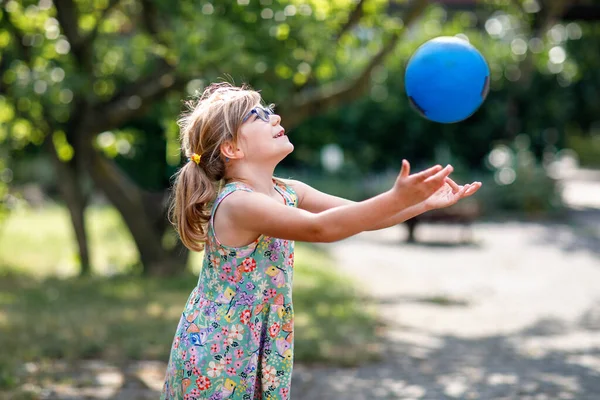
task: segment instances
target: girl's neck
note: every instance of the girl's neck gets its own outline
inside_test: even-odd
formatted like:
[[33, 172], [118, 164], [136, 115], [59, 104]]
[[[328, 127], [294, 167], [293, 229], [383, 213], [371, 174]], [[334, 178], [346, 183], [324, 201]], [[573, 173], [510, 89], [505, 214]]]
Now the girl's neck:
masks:
[[235, 182], [240, 182], [249, 186], [257, 192], [271, 196], [275, 192], [273, 180], [273, 174], [274, 170], [269, 170], [253, 171], [247, 169], [243, 171], [232, 171], [232, 173], [226, 175], [225, 180], [226, 183]]

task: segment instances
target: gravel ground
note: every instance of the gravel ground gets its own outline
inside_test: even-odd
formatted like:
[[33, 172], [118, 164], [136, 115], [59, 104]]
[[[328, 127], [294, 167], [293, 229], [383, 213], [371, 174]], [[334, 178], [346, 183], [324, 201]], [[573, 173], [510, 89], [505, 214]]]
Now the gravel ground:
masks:
[[600, 176], [587, 174], [581, 179], [573, 179], [565, 188], [565, 197], [571, 208], [570, 224], [530, 223], [516, 222], [477, 224], [473, 227], [474, 241], [469, 244], [461, 244], [461, 228], [454, 226], [422, 226], [417, 232], [418, 244], [402, 243], [407, 232], [400, 227], [364, 234], [327, 246], [338, 261], [340, 270], [360, 280], [377, 305], [388, 326], [382, 342], [385, 356], [382, 362], [353, 369], [320, 368], [297, 366], [291, 394], [297, 399], [498, 399], [600, 399]]

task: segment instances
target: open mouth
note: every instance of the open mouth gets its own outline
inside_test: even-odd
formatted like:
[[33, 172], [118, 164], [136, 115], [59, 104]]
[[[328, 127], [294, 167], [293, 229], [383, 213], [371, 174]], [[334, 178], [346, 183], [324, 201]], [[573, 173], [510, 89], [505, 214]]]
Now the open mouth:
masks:
[[279, 138], [285, 136], [285, 132], [286, 131], [282, 130], [273, 137], [275, 138]]

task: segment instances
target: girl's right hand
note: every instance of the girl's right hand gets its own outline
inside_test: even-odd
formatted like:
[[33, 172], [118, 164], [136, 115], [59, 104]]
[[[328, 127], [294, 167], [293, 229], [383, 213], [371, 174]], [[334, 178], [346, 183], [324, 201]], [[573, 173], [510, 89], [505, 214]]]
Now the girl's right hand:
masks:
[[453, 167], [449, 164], [444, 168], [438, 165], [418, 173], [410, 175], [410, 165], [407, 160], [403, 160], [400, 173], [391, 191], [406, 208], [420, 203], [428, 198], [437, 191], [444, 185], [446, 177], [453, 171]]

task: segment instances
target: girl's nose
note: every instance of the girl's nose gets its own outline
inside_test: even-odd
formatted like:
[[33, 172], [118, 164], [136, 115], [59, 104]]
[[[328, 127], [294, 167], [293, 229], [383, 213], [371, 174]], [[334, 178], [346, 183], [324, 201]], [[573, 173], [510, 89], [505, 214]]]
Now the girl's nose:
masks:
[[281, 117], [277, 114], [273, 114], [269, 117], [271, 118], [271, 123], [275, 126], [281, 122]]

